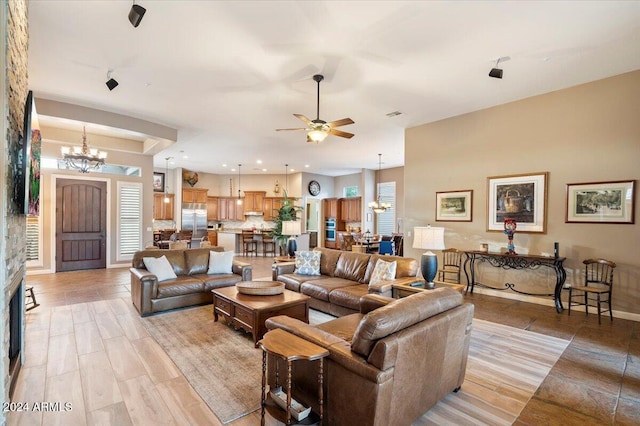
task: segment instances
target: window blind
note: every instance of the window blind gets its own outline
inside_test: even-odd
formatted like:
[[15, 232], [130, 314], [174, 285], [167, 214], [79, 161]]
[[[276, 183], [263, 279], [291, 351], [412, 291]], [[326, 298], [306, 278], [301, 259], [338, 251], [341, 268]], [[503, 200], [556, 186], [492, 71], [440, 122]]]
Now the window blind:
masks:
[[118, 260], [124, 260], [131, 259], [136, 251], [141, 250], [142, 230], [142, 185], [135, 183], [125, 183], [119, 182], [118, 187]]
[[394, 231], [395, 225], [396, 209], [395, 182], [382, 182], [378, 184], [378, 192], [381, 203], [389, 203], [391, 207], [384, 212], [376, 215], [376, 233], [382, 235], [391, 235]]

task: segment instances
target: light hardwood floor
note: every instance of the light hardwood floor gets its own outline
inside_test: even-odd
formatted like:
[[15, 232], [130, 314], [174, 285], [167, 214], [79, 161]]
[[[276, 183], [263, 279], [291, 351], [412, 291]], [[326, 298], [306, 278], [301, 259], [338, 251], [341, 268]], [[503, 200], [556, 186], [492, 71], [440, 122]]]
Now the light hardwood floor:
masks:
[[[13, 400], [29, 402], [71, 402], [73, 410], [66, 413], [36, 411], [8, 414], [8, 424], [42, 425], [57, 424], [71, 425], [96, 424], [128, 425], [175, 424], [216, 425], [220, 423], [189, 385], [167, 356], [147, 333], [130, 301], [128, 269], [110, 269], [106, 270], [72, 272], [27, 277], [27, 283], [33, 286], [40, 306], [28, 313], [25, 359]], [[570, 345], [514, 423], [521, 425], [558, 424], [566, 425], [637, 424], [640, 417], [640, 324], [618, 319], [598, 325], [596, 316], [556, 314], [553, 308], [475, 294], [465, 298], [476, 306], [476, 318], [571, 340]], [[269, 277], [271, 259], [250, 258], [256, 278]], [[259, 413], [232, 422], [233, 426], [259, 425]]]

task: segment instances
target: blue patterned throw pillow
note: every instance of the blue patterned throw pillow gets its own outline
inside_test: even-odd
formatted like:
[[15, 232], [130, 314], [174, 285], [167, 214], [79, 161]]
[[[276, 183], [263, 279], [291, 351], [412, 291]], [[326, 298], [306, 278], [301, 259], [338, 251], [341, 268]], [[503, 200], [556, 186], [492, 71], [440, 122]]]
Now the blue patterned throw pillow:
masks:
[[295, 261], [295, 273], [303, 275], [320, 275], [320, 264], [321, 252], [311, 251], [297, 251]]

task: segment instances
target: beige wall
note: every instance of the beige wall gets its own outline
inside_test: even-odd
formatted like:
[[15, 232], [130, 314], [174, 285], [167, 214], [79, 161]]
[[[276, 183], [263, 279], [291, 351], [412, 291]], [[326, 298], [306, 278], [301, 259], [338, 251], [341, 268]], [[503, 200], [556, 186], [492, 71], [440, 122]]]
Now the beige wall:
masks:
[[[638, 179], [640, 166], [640, 70], [599, 81], [412, 128], [406, 131], [405, 162], [405, 233], [415, 226], [430, 224], [445, 226], [445, 246], [476, 250], [481, 242], [491, 242], [496, 247], [506, 247], [506, 238], [502, 232], [486, 232], [486, 177], [490, 176], [549, 171], [547, 234], [515, 234], [516, 248], [535, 254], [553, 251], [553, 241], [560, 242], [560, 255], [567, 257], [565, 264], [569, 273], [568, 282], [581, 281], [573, 272], [581, 272], [582, 260], [593, 257], [609, 258], [617, 263], [614, 291], [614, 310], [640, 313], [640, 262], [637, 253], [640, 242], [640, 224], [565, 224], [565, 184], [572, 183]], [[473, 223], [435, 222], [435, 191], [473, 189]], [[504, 272], [486, 270], [480, 279], [498, 286], [511, 278], [518, 282], [529, 282], [543, 288], [554, 282], [547, 273]], [[419, 257], [420, 251], [410, 248], [410, 237], [405, 255]], [[636, 189], [635, 211], [639, 206]]]
[[[69, 171], [53, 169], [41, 169], [41, 208], [40, 212], [43, 232], [43, 253], [42, 266], [29, 268], [29, 273], [48, 272], [55, 272], [55, 186], [55, 178], [87, 179], [107, 182], [108, 199], [107, 201], [109, 210], [107, 227], [108, 231], [108, 249], [107, 266], [124, 265], [129, 265], [131, 260], [117, 260], [117, 233], [118, 225], [117, 206], [118, 182], [138, 182], [143, 184], [143, 229], [142, 242], [152, 241], [153, 237], [150, 230], [153, 224], [152, 220], [153, 204], [152, 175], [152, 157], [146, 155], [107, 149], [98, 135], [87, 135], [89, 146], [99, 147], [108, 151], [108, 163], [142, 167], [142, 177], [134, 177], [96, 173], [82, 174], [75, 171]], [[55, 141], [48, 139], [47, 128], [43, 128], [42, 158], [58, 158], [60, 154], [61, 141]], [[71, 137], [72, 141], [66, 141], [67, 145], [76, 145], [81, 138], [81, 134], [77, 133], [75, 137]]]

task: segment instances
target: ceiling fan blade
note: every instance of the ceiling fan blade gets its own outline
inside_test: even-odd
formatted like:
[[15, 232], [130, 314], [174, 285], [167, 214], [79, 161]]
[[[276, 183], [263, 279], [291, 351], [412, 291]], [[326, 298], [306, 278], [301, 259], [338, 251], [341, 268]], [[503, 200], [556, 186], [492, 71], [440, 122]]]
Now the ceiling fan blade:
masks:
[[281, 128], [279, 129], [274, 129], [277, 131], [293, 131], [302, 130], [306, 130], [306, 128]]
[[346, 132], [344, 132], [333, 128], [329, 130], [329, 134], [346, 138], [350, 139], [351, 138], [355, 135], [354, 134]]
[[330, 122], [327, 123], [328, 126], [332, 128], [338, 127], [351, 124], [355, 124], [353, 120], [349, 118], [342, 118], [344, 119], [337, 120]]
[[311, 120], [310, 120], [305, 116], [301, 114], [292, 114], [296, 117], [302, 121], [306, 124], [308, 125], [306, 126], [311, 126], [312, 124]]

